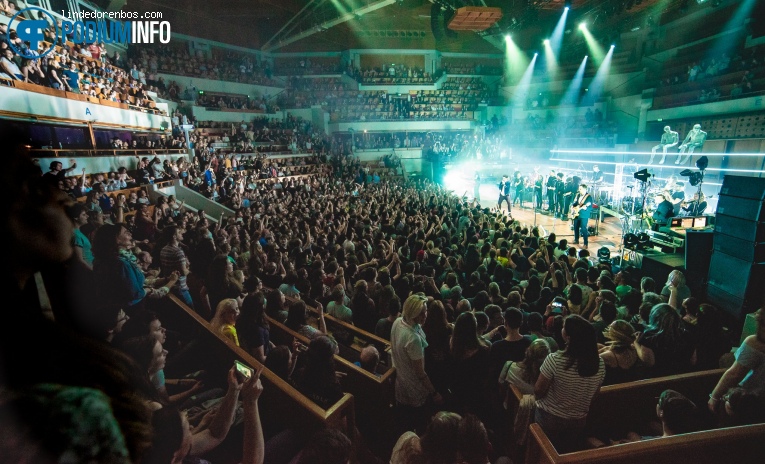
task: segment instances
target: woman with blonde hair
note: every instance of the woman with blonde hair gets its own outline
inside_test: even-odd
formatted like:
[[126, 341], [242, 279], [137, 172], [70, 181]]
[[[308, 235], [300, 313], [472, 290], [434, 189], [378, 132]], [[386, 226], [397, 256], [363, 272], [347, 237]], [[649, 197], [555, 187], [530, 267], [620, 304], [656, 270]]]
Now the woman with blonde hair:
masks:
[[425, 368], [425, 349], [428, 345], [425, 334], [421, 326], [427, 318], [427, 297], [421, 293], [415, 293], [407, 298], [403, 306], [402, 317], [397, 319], [393, 324], [391, 332], [391, 353], [393, 364], [397, 370], [395, 385], [395, 394], [397, 414], [397, 426], [403, 430], [416, 430], [424, 425], [431, 412], [432, 404], [440, 405], [443, 399], [431, 382]]
[[599, 354], [606, 366], [606, 372], [604, 385], [609, 385], [633, 381], [639, 379], [639, 372], [640, 360], [633, 344], [635, 340], [634, 329], [631, 324], [623, 320], [615, 320], [602, 332], [607, 341], [606, 344], [599, 349]]
[[239, 347], [239, 342], [237, 332], [235, 325], [240, 313], [239, 309], [239, 305], [236, 299], [228, 298], [220, 301], [216, 307], [215, 313], [210, 323], [211, 327], [213, 331], [222, 335]]
[[540, 368], [545, 359], [553, 350], [547, 340], [542, 337], [533, 341], [526, 350], [524, 360], [519, 362], [507, 361], [502, 369], [499, 378], [500, 388], [504, 391], [508, 386], [512, 385], [519, 389], [523, 394], [534, 395], [534, 386], [539, 376]]

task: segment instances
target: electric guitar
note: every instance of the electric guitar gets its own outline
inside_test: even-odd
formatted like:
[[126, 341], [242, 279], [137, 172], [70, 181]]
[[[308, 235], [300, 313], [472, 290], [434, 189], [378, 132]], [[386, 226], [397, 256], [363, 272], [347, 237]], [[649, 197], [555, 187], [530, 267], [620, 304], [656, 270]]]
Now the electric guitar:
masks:
[[[580, 211], [587, 208], [587, 207], [586, 203], [585, 205], [575, 206], [571, 206], [569, 212], [568, 219], [573, 221], [574, 220], [579, 217], [579, 215]], [[589, 196], [589, 194], [587, 194], [587, 196], [583, 198], [583, 201], [587, 201]]]

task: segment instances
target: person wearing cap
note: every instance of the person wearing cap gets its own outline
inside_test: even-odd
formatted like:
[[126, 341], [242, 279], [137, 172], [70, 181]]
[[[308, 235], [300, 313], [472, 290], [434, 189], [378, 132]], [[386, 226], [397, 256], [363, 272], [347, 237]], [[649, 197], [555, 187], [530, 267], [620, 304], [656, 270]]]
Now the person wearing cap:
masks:
[[[695, 124], [692, 129], [687, 135], [683, 142], [680, 146], [678, 156], [675, 162], [676, 165], [680, 164], [684, 164], [688, 162], [692, 154], [696, 148], [702, 148], [707, 136], [707, 132], [703, 131], [700, 124]], [[685, 158], [682, 157], [686, 154]]]
[[433, 385], [425, 370], [425, 349], [428, 345], [422, 326], [427, 316], [427, 297], [421, 293], [416, 293], [407, 298], [403, 306], [402, 316], [394, 321], [391, 331], [391, 353], [393, 364], [396, 368], [395, 395], [397, 410], [397, 421], [402, 430], [414, 430], [421, 429], [430, 415], [431, 404], [440, 404], [444, 401]]
[[652, 164], [654, 160], [656, 153], [658, 149], [662, 149], [663, 155], [658, 164], [664, 164], [666, 157], [668, 149], [677, 146], [679, 142], [679, 136], [678, 132], [671, 130], [670, 126], [665, 126], [664, 129], [664, 133], [663, 133], [659, 144], [653, 147], [651, 151], [652, 152], [651, 157], [648, 164]]

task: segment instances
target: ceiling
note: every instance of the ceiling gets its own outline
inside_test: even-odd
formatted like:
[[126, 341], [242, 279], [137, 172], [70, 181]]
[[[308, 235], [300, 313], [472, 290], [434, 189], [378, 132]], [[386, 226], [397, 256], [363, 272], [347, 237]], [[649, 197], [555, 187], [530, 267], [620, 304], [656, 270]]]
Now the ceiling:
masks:
[[[170, 21], [173, 32], [186, 34], [250, 48], [269, 49], [275, 52], [338, 51], [353, 48], [436, 49], [447, 52], [498, 53], [499, 49], [476, 32], [453, 33], [435, 39], [431, 25], [431, 13], [435, 11], [433, 2], [448, 14], [456, 7], [476, 5], [502, 8], [503, 18], [485, 34], [499, 37], [511, 32], [515, 41], [522, 49], [533, 50], [552, 32], [566, 5], [571, 7], [567, 20], [567, 36], [572, 38], [571, 42], [581, 42], [581, 35], [573, 34], [579, 21], [586, 21], [594, 35], [604, 41], [610, 40], [620, 32], [644, 25], [650, 15], [657, 21], [662, 14], [675, 10], [688, 0], [504, 0], [398, 0], [394, 3], [319, 32], [317, 25], [360, 7], [381, 0], [184, 0], [128, 0], [123, 10], [144, 11], [163, 11], [163, 19]], [[291, 37], [306, 30], [312, 32], [309, 36], [290, 43]], [[271, 40], [285, 25], [289, 25], [276, 40]], [[438, 22], [437, 27], [443, 31], [443, 22]], [[304, 8], [303, 14], [295, 16]]]

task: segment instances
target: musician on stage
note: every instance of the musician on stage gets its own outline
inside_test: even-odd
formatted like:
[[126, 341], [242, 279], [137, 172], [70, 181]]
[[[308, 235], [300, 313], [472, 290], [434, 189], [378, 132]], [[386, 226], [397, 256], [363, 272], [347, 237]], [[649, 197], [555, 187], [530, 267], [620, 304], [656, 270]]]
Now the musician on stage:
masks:
[[588, 192], [588, 188], [586, 184], [580, 184], [578, 187], [578, 192], [572, 203], [572, 207], [571, 216], [574, 217], [574, 244], [578, 246], [580, 234], [583, 239], [583, 249], [587, 249], [588, 245], [588, 224], [590, 216], [590, 209], [592, 205], [592, 197]]
[[523, 196], [525, 185], [524, 179], [522, 176], [520, 171], [516, 170], [514, 174], [513, 178], [511, 182], [511, 186], [514, 190], [513, 207], [516, 203], [520, 203], [520, 207], [523, 208]]
[[649, 161], [649, 165], [652, 164], [657, 151], [660, 147], [663, 151], [663, 155], [659, 163], [660, 164], [664, 164], [666, 157], [668, 149], [677, 146], [679, 142], [679, 136], [678, 132], [671, 130], [670, 126], [664, 126], [664, 132], [661, 137], [660, 144], [653, 147], [651, 157]]
[[564, 205], [563, 216], [568, 217], [572, 203], [578, 191], [579, 186], [581, 182], [581, 178], [578, 176], [568, 176], [565, 183], [564, 201]]
[[682, 215], [687, 216], [699, 216], [703, 215], [707, 207], [707, 203], [704, 196], [703, 191], [701, 194], [697, 193], [693, 195], [691, 201], [687, 202], [683, 202], [681, 205]]
[[665, 227], [669, 224], [672, 217], [674, 217], [674, 207], [672, 200], [671, 193], [665, 190], [661, 195], [662, 200], [658, 205], [652, 216], [654, 223], [651, 230], [658, 231], [660, 227]]
[[509, 196], [510, 196], [511, 186], [509, 179], [507, 175], [503, 175], [501, 182], [498, 185], [499, 190], [498, 207], [501, 211], [501, 207], [503, 200], [507, 205], [507, 210], [509, 214], [511, 211], [511, 206]]
[[598, 184], [602, 183], [604, 179], [604, 175], [602, 171], [601, 172], [598, 165], [594, 165], [593, 168], [592, 178], [591, 183], [594, 184]]
[[548, 207], [546, 211], [554, 213], [555, 209], [555, 194], [557, 179], [556, 175], [555, 170], [551, 170], [546, 180], [547, 195], [548, 201]]
[[542, 198], [544, 179], [542, 174], [537, 173], [534, 182], [534, 208], [541, 210], [543, 202]]
[[566, 196], [565, 197], [566, 189], [566, 181], [564, 173], [560, 172], [557, 174], [557, 178], [555, 188], [555, 196], [556, 200], [555, 209], [555, 215], [562, 219], [563, 218], [565, 202]]

